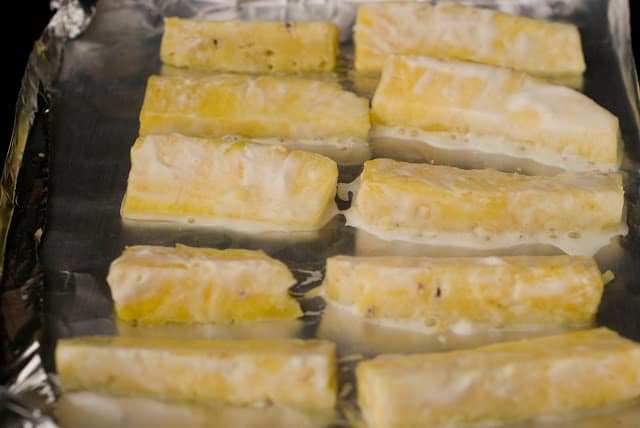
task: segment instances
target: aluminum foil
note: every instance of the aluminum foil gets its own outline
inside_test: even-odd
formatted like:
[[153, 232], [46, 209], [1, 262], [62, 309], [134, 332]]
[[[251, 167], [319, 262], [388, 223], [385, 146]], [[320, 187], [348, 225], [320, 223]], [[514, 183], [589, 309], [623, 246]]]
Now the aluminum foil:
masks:
[[[286, 263], [299, 281], [294, 290], [299, 295], [321, 283], [325, 257], [340, 254], [428, 254], [431, 250], [384, 243], [344, 225], [344, 218], [338, 217], [316, 234], [247, 234], [183, 226], [147, 225], [123, 222], [118, 213], [130, 165], [129, 150], [137, 135], [139, 113], [148, 76], [162, 71], [158, 53], [165, 15], [209, 19], [329, 20], [342, 28], [340, 66], [333, 78], [362, 95], [371, 95], [372, 84], [352, 72], [351, 30], [359, 1], [301, 0], [103, 0], [95, 7], [77, 0], [53, 1], [58, 10], [47, 30], [36, 44], [24, 77], [13, 138], [0, 186], [0, 232], [3, 267], [0, 292], [2, 356], [0, 415], [16, 426], [86, 426], [87, 420], [94, 426], [344, 426], [359, 425], [352, 370], [358, 360], [384, 353], [430, 352], [464, 348], [523, 337], [526, 333], [496, 332], [470, 336], [428, 335], [374, 326], [325, 307], [320, 297], [300, 297], [306, 314], [302, 320], [280, 323], [147, 327], [121, 323], [115, 318], [111, 296], [105, 279], [109, 264], [127, 245], [142, 244], [171, 245], [178, 243], [196, 246], [261, 249]], [[88, 393], [61, 394], [56, 383], [53, 353], [58, 338], [94, 334], [189, 338], [318, 337], [336, 341], [341, 359], [339, 405], [335, 415], [309, 415], [289, 409], [269, 408], [198, 407], [181, 403], [166, 403], [140, 398], [125, 399]], [[624, 165], [629, 235], [602, 249], [595, 257], [602, 270], [612, 269], [616, 277], [606, 288], [596, 321], [640, 341], [640, 215], [638, 167], [640, 138], [637, 79], [630, 46], [629, 10], [625, 0], [476, 0], [462, 3], [498, 8], [516, 14], [574, 22], [580, 27], [587, 64], [582, 91], [619, 117], [625, 148]], [[632, 405], [565, 420], [527, 422], [517, 426], [639, 426], [640, 405]], [[340, 180], [345, 183], [357, 175], [359, 168], [342, 168]], [[527, 333], [540, 336], [550, 331]]]

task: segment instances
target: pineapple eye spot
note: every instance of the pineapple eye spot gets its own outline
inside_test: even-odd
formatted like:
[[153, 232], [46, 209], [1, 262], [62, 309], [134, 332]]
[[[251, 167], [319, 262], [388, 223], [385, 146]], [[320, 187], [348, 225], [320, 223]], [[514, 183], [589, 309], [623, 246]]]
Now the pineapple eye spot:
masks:
[[366, 317], [370, 318], [374, 316], [375, 314], [375, 309], [372, 305], [368, 305], [370, 306], [367, 306], [365, 311]]
[[274, 51], [269, 49], [270, 50], [265, 51], [265, 55], [268, 57], [272, 56], [274, 55]]
[[582, 235], [578, 232], [574, 231], [568, 233], [568, 237], [572, 239], [579, 239], [581, 236]]
[[437, 326], [439, 324], [438, 319], [432, 317], [424, 319], [424, 323], [425, 327], [429, 328], [433, 328]]

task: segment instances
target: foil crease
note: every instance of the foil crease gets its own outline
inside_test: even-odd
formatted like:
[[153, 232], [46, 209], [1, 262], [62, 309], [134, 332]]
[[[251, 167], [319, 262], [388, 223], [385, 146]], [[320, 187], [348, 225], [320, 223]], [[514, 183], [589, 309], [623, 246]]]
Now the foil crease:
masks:
[[65, 39], [67, 38], [72, 39], [78, 36], [84, 31], [91, 21], [95, 8], [93, 2], [77, 0], [52, 0], [50, 4], [51, 9], [58, 11], [52, 18], [48, 27], [57, 37]]
[[[0, 418], [6, 426], [49, 427], [57, 426], [45, 412], [55, 399], [55, 387], [42, 362], [40, 342], [37, 338], [41, 308], [32, 302], [43, 299], [42, 275], [38, 269], [30, 268], [31, 274], [26, 278], [19, 272], [33, 264], [37, 264], [37, 257], [15, 248], [7, 248], [12, 229], [20, 230], [22, 225], [30, 230], [27, 246], [36, 249], [42, 230], [40, 225], [21, 218], [14, 219], [15, 210], [25, 209], [36, 212], [45, 202], [45, 193], [36, 191], [30, 195], [19, 195], [18, 183], [24, 169], [24, 157], [37, 113], [46, 110], [51, 92], [60, 67], [65, 40], [81, 33], [90, 21], [91, 4], [83, 6], [77, 1], [65, 1], [58, 4], [52, 2], [51, 7], [58, 10], [52, 20], [36, 42], [28, 59], [18, 96], [13, 130], [0, 180], [0, 290], [0, 363]], [[46, 162], [42, 160], [37, 168], [44, 170]], [[24, 264], [22, 257], [33, 259]]]
[[[428, 337], [402, 331], [378, 329], [325, 309], [321, 297], [303, 298], [303, 321], [279, 326], [254, 325], [140, 328], [116, 321], [112, 301], [105, 279], [108, 264], [129, 244], [213, 246], [261, 249], [288, 264], [298, 281], [293, 293], [300, 296], [320, 283], [326, 256], [389, 250], [370, 243], [338, 218], [313, 236], [295, 238], [272, 235], [257, 236], [200, 229], [132, 225], [121, 222], [118, 212], [129, 166], [128, 150], [137, 134], [137, 120], [147, 76], [162, 72], [158, 54], [164, 15], [204, 19], [330, 20], [340, 26], [343, 55], [337, 77], [346, 88], [360, 91], [348, 70], [352, 61], [351, 30], [360, 0], [106, 0], [97, 3], [80, 0], [57, 0], [50, 3], [58, 10], [33, 50], [22, 82], [13, 136], [0, 184], [0, 236], [1, 242], [0, 337], [7, 368], [1, 371], [0, 416], [9, 415], [14, 426], [56, 426], [61, 417], [71, 426], [82, 426], [93, 413], [86, 413], [88, 407], [97, 411], [93, 426], [141, 426], [140, 411], [156, 412], [194, 426], [229, 425], [248, 426], [358, 426], [353, 369], [358, 359], [380, 353], [441, 351], [512, 339], [514, 334], [494, 334], [476, 338]], [[82, 394], [61, 399], [54, 373], [53, 352], [58, 338], [88, 334], [202, 338], [295, 337], [319, 337], [337, 341], [341, 358], [340, 406], [333, 421], [311, 420], [300, 414], [231, 409], [212, 411], [140, 399], [136, 401]], [[630, 46], [629, 12], [626, 0], [465, 0], [460, 2], [541, 18], [566, 19], [576, 23], [589, 38], [584, 43], [589, 62], [583, 90], [619, 116], [626, 150], [624, 164], [630, 235], [596, 255], [602, 270], [610, 269], [617, 275], [604, 294], [597, 322], [640, 340], [640, 300], [638, 296], [640, 209], [637, 162], [640, 142], [637, 77]], [[640, 410], [635, 407], [581, 421], [554, 422], [549, 426], [636, 426]], [[42, 168], [43, 185], [27, 179], [29, 168]], [[359, 173], [342, 169], [340, 181], [348, 181]], [[35, 215], [32, 222], [24, 226], [23, 213]], [[22, 228], [26, 250], [16, 244]], [[34, 214], [42, 209], [45, 221]]]

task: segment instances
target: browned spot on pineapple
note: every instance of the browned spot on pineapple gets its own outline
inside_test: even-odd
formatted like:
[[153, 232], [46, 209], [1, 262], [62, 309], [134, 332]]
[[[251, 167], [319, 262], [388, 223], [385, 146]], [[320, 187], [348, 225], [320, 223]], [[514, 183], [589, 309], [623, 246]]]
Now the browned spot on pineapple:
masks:
[[315, 374], [314, 370], [312, 369], [307, 369], [303, 374], [300, 379], [303, 383], [309, 383], [313, 378]]
[[292, 23], [291, 23], [287, 21], [284, 25], [285, 25], [285, 29], [289, 32], [291, 32], [292, 27], [293, 27]]
[[265, 56], [269, 57], [274, 55], [274, 51], [270, 49], [265, 51]]
[[417, 285], [417, 293], [419, 294], [423, 294], [424, 292], [425, 286], [420, 282], [418, 282]]
[[219, 45], [219, 40], [215, 38], [212, 41], [215, 48], [217, 49]]
[[436, 298], [440, 298], [442, 294], [441, 288], [438, 286], [436, 289], [435, 296]]
[[372, 305], [368, 305], [366, 308], [365, 313], [366, 317], [370, 318], [374, 317], [375, 313], [375, 309]]

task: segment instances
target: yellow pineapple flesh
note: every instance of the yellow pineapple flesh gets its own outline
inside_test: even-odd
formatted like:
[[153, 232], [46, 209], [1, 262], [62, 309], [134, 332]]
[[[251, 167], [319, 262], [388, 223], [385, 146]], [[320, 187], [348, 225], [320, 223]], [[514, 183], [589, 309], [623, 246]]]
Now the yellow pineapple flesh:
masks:
[[323, 226], [336, 212], [334, 199], [338, 174], [336, 162], [315, 153], [288, 150], [278, 145], [267, 145], [238, 141], [232, 142], [194, 138], [174, 134], [161, 136], [148, 136], [139, 138], [131, 149], [131, 168], [121, 213], [125, 219], [169, 221], [219, 226], [247, 231], [249, 227], [264, 230], [315, 230]]
[[268, 256], [261, 251], [234, 249], [221, 250], [206, 248], [196, 248], [178, 245], [174, 248], [154, 246], [134, 246], [126, 248], [123, 254], [111, 263], [107, 279], [119, 318], [125, 320], [146, 323], [185, 322], [226, 322], [248, 320], [293, 319], [302, 315], [298, 303], [288, 295], [288, 289], [297, 282], [285, 264]]
[[640, 345], [603, 328], [487, 346], [471, 350], [406, 356], [389, 356], [360, 363], [356, 370], [359, 403], [369, 427], [378, 428], [454, 425], [507, 422], [543, 416], [548, 416], [624, 402], [640, 397]]
[[141, 396], [123, 396], [90, 391], [76, 391], [63, 394], [56, 403], [54, 413], [55, 419], [59, 426], [66, 428], [86, 428], [87, 421], [91, 421], [91, 428], [167, 428], [188, 427], [192, 428], [217, 427], [240, 427], [244, 428], [273, 427], [317, 428], [329, 426], [333, 418], [333, 411], [311, 412], [301, 408], [286, 406], [241, 406], [216, 402], [198, 403], [167, 401]]
[[621, 175], [617, 173], [565, 173], [554, 176], [527, 176], [490, 170], [464, 170], [453, 167], [400, 162], [388, 159], [377, 159], [366, 162], [359, 180], [353, 205], [346, 213], [348, 224], [361, 228], [384, 239], [420, 242], [441, 242], [448, 245], [481, 248], [503, 248], [521, 244], [542, 243], [556, 245], [577, 255], [593, 255], [594, 248], [588, 246], [584, 240], [603, 235], [606, 243], [612, 237], [626, 232], [622, 221], [624, 198]]
[[499, 67], [425, 57], [393, 56], [387, 61], [372, 102], [372, 122], [375, 127], [401, 127], [423, 134], [426, 142], [439, 136], [471, 140], [478, 150], [496, 153], [504, 153], [517, 157], [531, 157], [540, 162], [561, 166], [567, 169], [617, 169], [619, 131], [618, 118], [578, 91], [542, 82], [522, 73]]
[[227, 135], [236, 135], [248, 138], [272, 138], [288, 140], [312, 140], [353, 139], [366, 143], [369, 129], [369, 101], [342, 89], [337, 83], [292, 77], [229, 75], [224, 74], [197, 78], [151, 76], [148, 82], [143, 105], [140, 115], [140, 135], [178, 133], [190, 136], [215, 138]]
[[496, 328], [537, 328], [560, 325], [585, 325], [593, 322], [603, 290], [603, 280], [596, 264], [591, 257], [561, 256], [500, 257], [362, 257], [336, 256], [327, 259], [326, 273], [323, 287], [328, 300], [346, 308], [369, 320], [417, 329], [436, 330], [452, 330], [459, 333]]
[[335, 69], [339, 38], [339, 29], [335, 24], [328, 22], [280, 22], [258, 21], [208, 21], [174, 18], [165, 18], [165, 27], [161, 47], [161, 58], [164, 63], [179, 67], [217, 71], [262, 73], [269, 72], [306, 72], [331, 71]]
[[509, 67], [538, 75], [574, 75], [584, 73], [585, 67], [579, 32], [575, 25], [516, 16], [487, 9], [448, 3], [431, 4], [424, 2], [382, 2], [360, 5], [354, 30], [354, 41], [356, 49], [355, 67], [359, 70], [370, 71], [379, 71], [388, 56], [394, 54], [424, 55], [465, 60]]
[[273, 403], [315, 410], [331, 409], [335, 405], [336, 387], [336, 373], [335, 346], [332, 342], [316, 340], [176, 340], [95, 336], [59, 340], [55, 355], [57, 372], [64, 391], [93, 390], [115, 394], [141, 395], [167, 400], [177, 400], [204, 403], [215, 401], [241, 405]]

